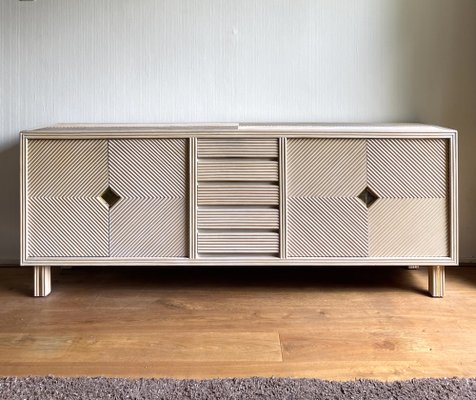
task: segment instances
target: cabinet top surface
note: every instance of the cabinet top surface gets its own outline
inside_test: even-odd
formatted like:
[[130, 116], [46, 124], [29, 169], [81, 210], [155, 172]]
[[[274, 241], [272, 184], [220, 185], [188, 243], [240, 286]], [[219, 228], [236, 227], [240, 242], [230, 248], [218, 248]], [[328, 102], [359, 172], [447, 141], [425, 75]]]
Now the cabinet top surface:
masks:
[[238, 134], [243, 133], [267, 133], [271, 134], [283, 132], [336, 133], [364, 133], [368, 132], [381, 133], [439, 133], [443, 134], [454, 133], [455, 130], [438, 126], [412, 123], [382, 124], [344, 124], [304, 123], [215, 123], [203, 124], [199, 123], [181, 124], [81, 124], [59, 124], [42, 128], [22, 131], [22, 133], [35, 134], [69, 134], [76, 133], [80, 134], [109, 133], [220, 133]]

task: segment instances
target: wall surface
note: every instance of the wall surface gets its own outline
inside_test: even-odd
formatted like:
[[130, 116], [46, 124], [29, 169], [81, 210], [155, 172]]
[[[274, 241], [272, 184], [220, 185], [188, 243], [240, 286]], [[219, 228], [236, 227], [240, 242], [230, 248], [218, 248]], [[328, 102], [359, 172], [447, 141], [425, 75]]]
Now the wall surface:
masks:
[[0, 263], [16, 262], [19, 256], [19, 166], [18, 131], [59, 122], [188, 122], [259, 121], [368, 122], [416, 121], [446, 125], [460, 130], [461, 256], [467, 260], [476, 257], [476, 158], [473, 154], [476, 147], [476, 52], [476, 2], [472, 0], [202, 0], [39, 0], [32, 2], [0, 0]]

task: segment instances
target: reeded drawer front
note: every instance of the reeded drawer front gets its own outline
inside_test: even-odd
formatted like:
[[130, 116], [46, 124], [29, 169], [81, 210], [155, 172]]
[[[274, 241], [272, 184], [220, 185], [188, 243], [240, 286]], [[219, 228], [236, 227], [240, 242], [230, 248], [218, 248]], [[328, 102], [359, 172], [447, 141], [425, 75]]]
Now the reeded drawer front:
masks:
[[253, 139], [239, 139], [234, 138], [226, 139], [207, 139], [206, 138], [198, 140], [198, 157], [203, 158], [278, 158], [278, 143], [277, 139], [263, 139], [259, 138]]
[[279, 209], [249, 208], [235, 208], [223, 207], [221, 208], [202, 208], [198, 210], [198, 229], [218, 229], [222, 230], [227, 229], [279, 229]]
[[199, 184], [198, 189], [198, 205], [277, 205], [279, 204], [279, 187], [274, 185], [238, 184]]
[[277, 139], [198, 139], [197, 178], [198, 176], [197, 200], [198, 254], [200, 258], [210, 255], [225, 255], [251, 256], [258, 253], [263, 257], [277, 257], [279, 253], [279, 204], [280, 200], [279, 183], [279, 148]]
[[223, 232], [209, 233], [207, 232], [199, 234], [198, 245], [199, 252], [208, 254], [217, 253], [221, 254], [224, 253], [232, 254], [239, 253], [250, 254], [261, 253], [270, 254], [279, 252], [279, 234], [272, 232]]
[[274, 182], [278, 181], [278, 161], [256, 160], [244, 160], [230, 159], [226, 160], [218, 159], [216, 160], [201, 160], [198, 164], [198, 177], [199, 181], [265, 181]]

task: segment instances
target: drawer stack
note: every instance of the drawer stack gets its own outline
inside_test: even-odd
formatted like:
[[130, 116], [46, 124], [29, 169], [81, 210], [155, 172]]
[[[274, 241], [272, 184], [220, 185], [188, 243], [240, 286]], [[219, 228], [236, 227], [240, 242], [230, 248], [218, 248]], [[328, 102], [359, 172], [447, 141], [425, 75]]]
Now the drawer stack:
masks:
[[215, 257], [226, 256], [262, 256], [277, 257], [279, 253], [279, 190], [278, 139], [198, 139], [198, 181], [197, 204], [198, 250], [199, 256]]

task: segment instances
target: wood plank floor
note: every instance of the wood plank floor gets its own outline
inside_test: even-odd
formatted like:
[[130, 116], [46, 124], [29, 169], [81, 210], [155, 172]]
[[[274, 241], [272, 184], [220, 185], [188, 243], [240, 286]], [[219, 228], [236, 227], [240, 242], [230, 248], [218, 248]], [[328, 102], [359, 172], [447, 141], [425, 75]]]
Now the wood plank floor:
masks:
[[172, 269], [150, 268], [83, 268], [53, 270], [53, 294], [46, 298], [31, 298], [33, 273], [30, 268], [0, 268], [0, 375], [88, 375], [198, 378], [252, 376], [289, 376], [344, 380], [359, 378], [391, 380], [417, 377], [476, 376], [476, 268], [447, 268], [447, 295], [443, 300], [428, 297], [426, 269], [408, 270], [401, 268], [359, 268], [217, 269], [195, 268]]

